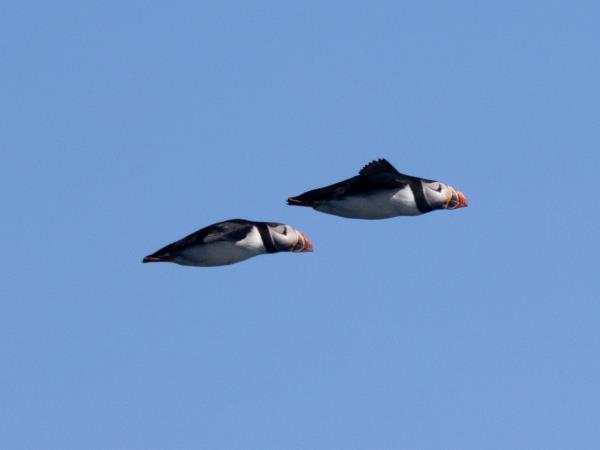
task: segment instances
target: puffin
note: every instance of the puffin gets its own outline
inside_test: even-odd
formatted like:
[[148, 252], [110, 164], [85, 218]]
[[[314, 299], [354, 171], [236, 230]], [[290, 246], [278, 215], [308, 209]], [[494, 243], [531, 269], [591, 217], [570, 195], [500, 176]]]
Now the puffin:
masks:
[[313, 252], [313, 245], [305, 234], [287, 224], [268, 222], [258, 222], [241, 219], [232, 219], [207, 226], [143, 258], [142, 263], [159, 262], [172, 262], [181, 265], [207, 267], [228, 265], [240, 262], [252, 257], [267, 253], [288, 252]]
[[442, 182], [421, 178], [400, 173], [385, 159], [378, 159], [367, 164], [360, 170], [358, 175], [328, 186], [311, 190], [295, 197], [288, 197], [288, 205], [309, 207], [324, 213], [349, 218], [374, 220], [402, 216], [416, 216], [436, 210], [456, 209], [468, 206], [468, 200], [460, 191]]

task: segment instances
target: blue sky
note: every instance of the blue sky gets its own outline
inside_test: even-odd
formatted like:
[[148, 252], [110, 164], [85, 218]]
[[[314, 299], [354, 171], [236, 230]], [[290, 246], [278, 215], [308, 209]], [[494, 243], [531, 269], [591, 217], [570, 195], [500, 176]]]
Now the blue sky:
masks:
[[[209, 2], [58, 2], [13, 2], [0, 13], [0, 126], [3, 248], [0, 314], [0, 447], [8, 449], [507, 449], [598, 449], [600, 346], [598, 170], [600, 166], [599, 7], [595, 2]], [[446, 182], [462, 190], [472, 203], [467, 209], [379, 221], [349, 220], [284, 205], [286, 197], [354, 175], [366, 162], [384, 156], [401, 171]], [[208, 269], [140, 263], [141, 257], [207, 224], [236, 217], [289, 223], [305, 232], [315, 244], [315, 253], [262, 256], [234, 266]]]

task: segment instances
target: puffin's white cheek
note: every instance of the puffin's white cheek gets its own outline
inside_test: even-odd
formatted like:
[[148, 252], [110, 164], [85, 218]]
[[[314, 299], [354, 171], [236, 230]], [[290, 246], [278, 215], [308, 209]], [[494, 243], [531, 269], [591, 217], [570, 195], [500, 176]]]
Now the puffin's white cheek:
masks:
[[437, 208], [445, 208], [446, 206], [446, 199], [447, 199], [445, 190], [444, 192], [438, 193], [436, 192], [434, 203]]
[[272, 233], [273, 239], [280, 251], [284, 251], [289, 248], [291, 244], [290, 241], [289, 235], [285, 235], [278, 233]]

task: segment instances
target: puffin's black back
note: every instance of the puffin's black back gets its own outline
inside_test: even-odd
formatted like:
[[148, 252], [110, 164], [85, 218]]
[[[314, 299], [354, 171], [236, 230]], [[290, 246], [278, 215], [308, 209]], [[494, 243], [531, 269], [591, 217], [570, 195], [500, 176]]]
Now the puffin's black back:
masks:
[[251, 227], [257, 223], [242, 219], [233, 219], [210, 225], [195, 232], [181, 239], [162, 248], [149, 256], [152, 257], [175, 256], [179, 253], [187, 248], [197, 245], [224, 240], [231, 241], [238, 241], [246, 237]]
[[371, 162], [366, 165], [359, 171], [359, 175], [325, 187], [308, 191], [296, 197], [292, 197], [288, 199], [288, 204], [303, 206], [310, 206], [316, 203], [343, 198], [346, 196], [360, 196], [374, 191], [388, 189], [400, 189], [411, 183], [415, 183], [419, 178], [403, 174], [399, 172], [385, 159], [380, 159]]

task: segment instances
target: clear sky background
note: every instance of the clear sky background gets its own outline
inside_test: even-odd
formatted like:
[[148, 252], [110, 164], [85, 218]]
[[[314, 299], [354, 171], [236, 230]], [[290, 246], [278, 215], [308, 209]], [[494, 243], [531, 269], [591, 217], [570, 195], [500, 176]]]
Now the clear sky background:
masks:
[[[600, 170], [600, 5], [591, 1], [249, 2], [25, 1], [2, 5], [0, 16], [0, 117], [2, 228], [0, 327], [0, 448], [13, 450], [312, 449], [600, 449], [600, 275], [598, 262]], [[286, 197], [352, 176], [368, 161], [384, 156], [402, 172], [446, 182], [462, 190], [471, 202], [469, 209], [378, 221], [349, 220], [284, 205]], [[141, 263], [141, 257], [208, 224], [236, 217], [289, 223], [305, 232], [315, 244], [315, 253], [261, 256], [233, 266], [209, 269]]]

